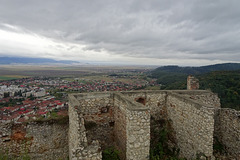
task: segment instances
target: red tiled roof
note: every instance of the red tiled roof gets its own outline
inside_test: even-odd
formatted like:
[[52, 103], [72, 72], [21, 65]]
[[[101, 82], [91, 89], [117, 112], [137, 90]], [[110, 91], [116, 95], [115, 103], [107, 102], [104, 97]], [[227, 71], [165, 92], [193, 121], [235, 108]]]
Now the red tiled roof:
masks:
[[43, 112], [39, 112], [37, 113], [42, 115], [48, 113], [47, 111]]
[[23, 118], [19, 118], [17, 122], [25, 122], [25, 118], [21, 117]]

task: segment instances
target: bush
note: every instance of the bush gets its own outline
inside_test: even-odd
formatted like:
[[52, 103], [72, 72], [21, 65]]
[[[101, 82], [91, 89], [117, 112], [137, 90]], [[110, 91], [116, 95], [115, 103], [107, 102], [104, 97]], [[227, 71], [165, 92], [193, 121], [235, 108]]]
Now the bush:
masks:
[[176, 148], [169, 148], [168, 143], [168, 136], [170, 133], [171, 132], [164, 127], [163, 127], [158, 134], [159, 139], [158, 140], [157, 144], [152, 148], [151, 147], [150, 154], [150, 160], [184, 160], [183, 158], [179, 158], [179, 155], [180, 149]]
[[120, 152], [112, 147], [105, 149], [102, 153], [102, 159], [105, 160], [120, 160], [119, 153]]

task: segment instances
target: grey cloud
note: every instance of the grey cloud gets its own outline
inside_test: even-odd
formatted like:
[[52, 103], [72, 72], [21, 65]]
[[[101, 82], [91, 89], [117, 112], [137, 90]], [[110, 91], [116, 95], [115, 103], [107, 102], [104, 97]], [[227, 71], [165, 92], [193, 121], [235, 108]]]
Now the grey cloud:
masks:
[[197, 59], [240, 61], [240, 8], [240, 0], [184, 0], [180, 1], [170, 0], [152, 0], [148, 1], [144, 0], [105, 0], [97, 1], [75, 0], [68, 1], [60, 0], [44, 0], [40, 1], [28, 0], [11, 1], [7, 0], [0, 0], [0, 23], [15, 25], [48, 37], [62, 40], [62, 41], [85, 44], [85, 50], [101, 51], [103, 49], [112, 54], [117, 54], [135, 57], [141, 57], [165, 59], [177, 58], [182, 59], [188, 59], [192, 58]]

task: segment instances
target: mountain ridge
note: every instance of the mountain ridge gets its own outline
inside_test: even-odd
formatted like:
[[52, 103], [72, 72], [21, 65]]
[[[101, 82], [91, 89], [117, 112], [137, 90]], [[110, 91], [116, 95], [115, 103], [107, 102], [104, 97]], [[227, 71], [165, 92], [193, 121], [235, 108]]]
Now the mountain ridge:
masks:
[[80, 63], [80, 62], [68, 60], [56, 60], [48, 58], [38, 58], [22, 57], [0, 57], [0, 64], [4, 65], [13, 64], [67, 64]]

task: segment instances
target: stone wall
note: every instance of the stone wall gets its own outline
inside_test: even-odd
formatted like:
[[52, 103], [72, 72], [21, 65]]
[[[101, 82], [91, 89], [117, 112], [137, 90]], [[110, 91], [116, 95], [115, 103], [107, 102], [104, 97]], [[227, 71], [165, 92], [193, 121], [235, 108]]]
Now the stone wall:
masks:
[[199, 88], [199, 80], [193, 76], [189, 75], [187, 78], [187, 90], [198, 90]]
[[152, 118], [156, 119], [154, 120], [166, 119], [167, 116], [166, 111], [166, 102], [167, 92], [163, 91], [161, 92], [148, 92], [146, 95], [146, 105], [150, 110]]
[[149, 159], [150, 139], [150, 110], [146, 107], [141, 104], [135, 102], [130, 99], [119, 93], [115, 93], [114, 96], [114, 104], [116, 112], [115, 117], [115, 132], [114, 130], [115, 136], [115, 140], [117, 145], [124, 154], [121, 155], [121, 159], [133, 160], [138, 159], [144, 160], [145, 159]]
[[113, 108], [113, 98], [112, 94], [108, 93], [93, 93], [91, 94], [82, 94], [75, 96], [77, 99], [80, 107], [77, 108], [78, 112], [83, 115], [82, 116], [85, 122], [86, 133], [89, 144], [95, 140], [98, 140], [103, 150], [113, 145], [111, 143], [113, 140], [113, 125], [114, 121]]
[[[87, 143], [88, 147], [92, 140], [94, 144], [98, 144], [96, 140], [99, 140], [103, 150], [103, 148], [113, 144], [120, 152], [121, 159], [148, 159], [150, 146], [150, 127], [162, 127], [165, 122], [171, 130], [171, 147], [176, 147], [180, 149], [180, 155], [189, 159], [193, 159], [200, 155], [204, 155], [210, 159], [214, 159], [213, 154], [213, 145], [214, 125], [216, 129], [214, 119], [216, 119], [216, 123], [221, 125], [225, 119], [234, 120], [234, 124], [230, 125], [229, 131], [236, 140], [233, 142], [229, 142], [223, 133], [224, 129], [224, 125], [227, 127], [229, 124], [223, 124], [223, 128], [219, 128], [215, 133], [229, 149], [227, 150], [232, 150], [233, 154], [238, 155], [239, 146], [234, 144], [234, 142], [238, 143], [239, 138], [238, 127], [239, 127], [238, 114], [230, 112], [225, 115], [220, 111], [218, 115], [213, 113], [220, 109], [220, 101], [216, 94], [208, 91], [197, 90], [175, 91], [159, 90], [161, 91], [141, 91], [117, 92], [94, 93], [86, 94], [78, 94], [72, 95], [76, 102], [70, 102], [75, 110], [77, 114], [70, 117], [78, 117], [78, 119], [70, 120], [70, 127], [72, 122], [79, 121], [77, 125], [84, 126], [84, 123], [92, 122], [96, 123], [96, 129], [84, 130], [84, 137], [88, 140], [79, 143]], [[150, 126], [150, 119], [155, 124]], [[237, 147], [233, 149], [230, 147]], [[107, 134], [103, 130], [108, 132]]]
[[132, 101], [136, 101], [137, 99], [141, 98], [145, 99], [145, 106], [150, 109], [151, 115], [154, 119], [158, 120], [165, 116], [167, 114], [163, 113], [165, 112], [166, 103], [166, 99], [167, 93], [166, 91], [132, 91], [128, 92], [122, 92], [123, 95], [129, 97]]
[[[160, 91], [141, 91], [123, 92], [124, 95], [128, 97], [133, 101], [135, 101], [139, 98], [145, 98], [145, 106], [149, 108], [151, 113], [151, 116], [155, 122], [153, 123], [166, 122], [171, 122], [168, 124], [174, 126], [168, 126], [174, 130], [171, 131], [172, 137], [172, 141], [177, 144], [177, 146], [180, 150], [182, 156], [189, 158], [196, 158], [197, 154], [201, 154], [202, 153], [211, 158], [213, 154], [213, 141], [214, 119], [214, 115], [213, 117], [214, 109], [220, 108], [220, 100], [217, 95], [212, 93], [213, 92], [199, 90], [189, 91], [166, 91], [162, 90]], [[158, 130], [153, 128], [150, 130]], [[161, 126], [161, 124], [158, 126], [157, 127]]]
[[114, 140], [115, 146], [120, 152], [121, 150], [120, 155], [121, 159], [126, 159], [126, 139], [127, 139], [126, 136], [126, 112], [127, 104], [122, 101], [122, 97], [118, 94], [114, 94], [114, 120], [115, 118], [114, 127]]
[[[120, 93], [112, 93], [109, 92], [105, 93], [79, 94], [69, 95], [70, 103], [72, 103], [68, 106], [72, 108], [68, 111], [75, 114], [69, 113], [70, 121], [70, 129], [75, 126], [77, 128], [82, 128], [78, 126], [83, 126], [82, 132], [79, 132], [79, 129], [76, 129], [70, 132], [69, 133], [69, 139], [70, 159], [74, 159], [75, 157], [79, 158], [84, 155], [78, 153], [79, 156], [75, 156], [78, 149], [78, 145], [91, 143], [90, 141], [94, 139], [99, 141], [103, 149], [109, 145], [115, 145], [116, 148], [120, 150], [120, 155], [121, 159], [149, 159], [150, 135], [150, 113], [149, 109], [145, 107], [141, 104], [135, 102], [125, 97]], [[77, 140], [80, 143], [74, 144], [77, 142], [71, 142], [79, 138], [76, 134], [80, 135], [80, 137], [84, 133], [83, 137], [86, 137], [86, 140], [82, 141]], [[91, 129], [87, 127], [87, 123], [91, 124]], [[104, 129], [100, 132], [98, 128]], [[107, 128], [103, 128], [104, 125]], [[106, 144], [105, 146], [102, 144]]]
[[63, 159], [67, 159], [68, 155], [68, 122], [61, 124], [55, 121], [49, 121], [45, 122], [31, 122], [23, 124], [15, 124], [11, 123], [5, 124], [1, 124], [0, 137], [0, 151], [7, 151], [8, 157], [21, 156], [26, 156], [32, 158], [30, 159], [48, 160]]
[[93, 159], [94, 160], [98, 160], [102, 159], [102, 155], [99, 142], [98, 141], [94, 141], [90, 143], [88, 143], [87, 138], [83, 115], [79, 110], [79, 106], [80, 104], [79, 102], [74, 95], [69, 95], [69, 102], [70, 100], [69, 109], [69, 155], [70, 159], [75, 160], [89, 160]]
[[180, 150], [180, 155], [185, 158], [190, 159], [196, 158], [197, 154], [202, 154], [210, 158], [213, 158], [213, 144], [214, 122], [214, 107], [207, 107], [202, 104], [199, 104], [191, 100], [181, 96], [175, 93], [170, 93], [167, 98], [167, 112], [169, 120], [172, 122], [173, 128], [176, 134], [176, 139], [178, 147]]
[[69, 98], [69, 100], [70, 100], [68, 112], [70, 118], [69, 119], [69, 135], [68, 133], [69, 139], [69, 156], [71, 160], [74, 156], [73, 153], [74, 149], [78, 148], [81, 144], [81, 143], [86, 146], [87, 144], [86, 131], [85, 133], [84, 120], [78, 114], [76, 107], [79, 105], [78, 101], [73, 97], [71, 97], [71, 95], [68, 96], [72, 98]]
[[237, 111], [233, 109], [221, 108], [223, 109], [219, 109], [216, 113], [215, 130], [215, 136], [222, 145], [223, 145], [224, 149], [227, 153], [229, 155], [237, 159], [240, 157], [240, 111]]
[[217, 94], [207, 91], [203, 90], [196, 90], [198, 91], [194, 90], [196, 91], [173, 91], [178, 94], [187, 97], [185, 98], [189, 98], [199, 103], [202, 103], [206, 105], [216, 107], [214, 108], [219, 108], [221, 107], [220, 100]]
[[149, 159], [150, 139], [150, 110], [144, 107], [138, 107], [136, 108], [131, 108], [127, 109], [126, 116], [127, 114], [127, 125], [126, 129], [127, 141], [127, 145], [126, 156], [127, 160], [135, 160], [139, 159], [143, 160], [147, 160]]

